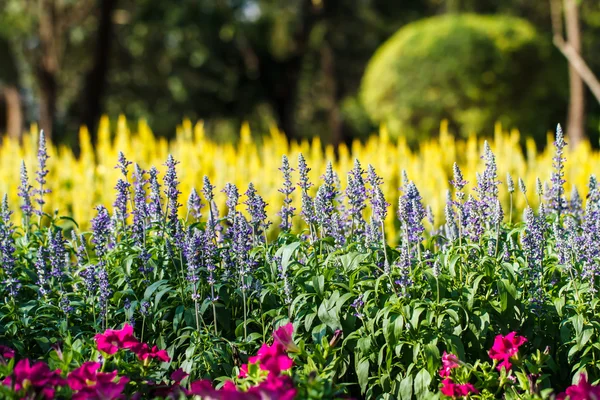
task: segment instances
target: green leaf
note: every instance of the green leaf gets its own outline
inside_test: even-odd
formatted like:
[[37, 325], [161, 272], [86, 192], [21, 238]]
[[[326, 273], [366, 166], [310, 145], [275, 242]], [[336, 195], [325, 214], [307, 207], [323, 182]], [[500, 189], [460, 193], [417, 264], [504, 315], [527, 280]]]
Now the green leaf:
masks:
[[312, 280], [313, 286], [318, 296], [323, 297], [325, 278], [323, 275], [317, 275], [319, 276], [314, 276]]
[[412, 399], [413, 391], [413, 379], [412, 375], [408, 374], [407, 375], [401, 382], [400, 385], [400, 398], [403, 400], [410, 400]]
[[144, 299], [149, 300], [152, 295], [158, 288], [160, 286], [164, 284], [168, 283], [168, 280], [160, 280], [156, 282], [155, 282], [146, 289], [144, 293]]
[[358, 379], [359, 384], [361, 388], [361, 393], [365, 394], [366, 387], [368, 382], [369, 370], [370, 363], [368, 359], [367, 358], [363, 358], [358, 364], [356, 367], [356, 371]]
[[415, 395], [417, 398], [421, 398], [428, 390], [429, 385], [431, 382], [431, 376], [427, 369], [421, 369], [414, 379], [414, 383]]

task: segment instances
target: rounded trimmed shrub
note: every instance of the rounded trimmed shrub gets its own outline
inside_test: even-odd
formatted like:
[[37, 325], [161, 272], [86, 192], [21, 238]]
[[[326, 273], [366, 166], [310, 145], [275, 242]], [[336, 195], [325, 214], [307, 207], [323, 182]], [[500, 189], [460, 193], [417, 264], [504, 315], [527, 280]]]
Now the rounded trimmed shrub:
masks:
[[467, 14], [437, 16], [406, 25], [379, 48], [368, 64], [361, 86], [361, 99], [371, 119], [376, 123], [386, 123], [392, 132], [398, 133], [412, 140], [437, 133], [441, 119], [448, 119], [451, 125], [464, 135], [474, 132], [492, 131], [494, 122], [501, 121], [505, 127], [518, 127], [522, 132], [540, 137], [558, 121], [564, 120], [566, 97], [566, 68], [548, 40], [538, 34], [533, 26], [525, 20], [507, 16], [489, 16]]

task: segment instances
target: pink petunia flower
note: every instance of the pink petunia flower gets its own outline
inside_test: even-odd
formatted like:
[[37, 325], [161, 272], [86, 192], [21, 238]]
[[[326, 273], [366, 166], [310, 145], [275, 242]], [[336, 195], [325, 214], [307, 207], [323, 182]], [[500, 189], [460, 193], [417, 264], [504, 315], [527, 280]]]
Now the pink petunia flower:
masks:
[[292, 352], [299, 352], [300, 350], [293, 340], [292, 336], [293, 334], [293, 323], [289, 323], [277, 329], [273, 334], [274, 341], [284, 347], [287, 351]]
[[446, 378], [451, 376], [451, 370], [460, 366], [460, 362], [457, 356], [453, 354], [444, 351], [442, 358], [442, 367], [439, 372], [440, 377]]
[[166, 362], [171, 361], [166, 350], [159, 350], [157, 346], [153, 346], [151, 349], [146, 343], [138, 344], [138, 345], [131, 348], [133, 352], [137, 355], [140, 360], [144, 361], [150, 358], [156, 358], [161, 361]]
[[55, 386], [64, 386], [67, 382], [60, 376], [61, 370], [51, 371], [46, 363], [40, 361], [31, 365], [29, 360], [25, 359], [18, 362], [15, 367], [12, 375], [4, 379], [3, 384], [7, 386], [14, 386], [14, 390], [18, 392], [23, 389], [27, 391], [32, 390], [36, 393], [40, 394], [43, 398], [50, 399], [54, 398]]
[[257, 398], [264, 399], [293, 400], [296, 395], [297, 390], [294, 388], [292, 378], [288, 376], [279, 376], [269, 375], [266, 380], [262, 382], [257, 386], [250, 388], [247, 393], [250, 395], [256, 394]]
[[476, 394], [480, 392], [470, 383], [458, 384], [454, 383], [451, 379], [447, 378], [442, 381], [443, 385], [441, 389], [442, 394], [449, 397], [456, 398], [461, 397], [465, 397], [471, 394]]
[[502, 362], [496, 367], [500, 372], [504, 366], [508, 371], [512, 365], [509, 361], [512, 357], [516, 355], [520, 346], [527, 342], [526, 338], [517, 335], [516, 332], [512, 332], [505, 336], [497, 335], [495, 339], [494, 344], [488, 353], [491, 359], [499, 360]]
[[70, 388], [75, 391], [72, 398], [75, 400], [92, 400], [117, 399], [121, 397], [126, 385], [130, 380], [126, 377], [120, 377], [118, 382], [114, 382], [117, 377], [117, 371], [113, 371], [108, 373], [98, 372], [102, 364], [95, 362], [86, 362], [70, 373], [67, 378]]
[[121, 349], [129, 349], [139, 345], [140, 343], [133, 335], [133, 327], [126, 323], [121, 330], [116, 330], [108, 329], [102, 334], [96, 334], [95, 338], [98, 350], [110, 355], [114, 354]]
[[0, 357], [4, 358], [5, 360], [14, 358], [15, 354], [15, 351], [9, 347], [2, 345], [0, 345]]
[[[285, 352], [285, 348], [277, 342], [270, 346], [263, 344], [259, 350], [257, 355], [249, 358], [249, 363], [256, 364], [254, 363], [259, 363], [259, 368], [266, 371], [277, 376], [283, 371], [290, 369], [293, 365], [293, 361]], [[247, 366], [245, 363], [241, 368], [240, 377], [244, 377], [247, 376]]]
[[600, 386], [594, 386], [587, 382], [587, 377], [585, 374], [581, 374], [579, 381], [577, 385], [573, 385], [566, 389], [566, 392], [561, 393], [557, 396], [557, 400], [563, 400], [567, 398], [570, 400], [600, 400]]

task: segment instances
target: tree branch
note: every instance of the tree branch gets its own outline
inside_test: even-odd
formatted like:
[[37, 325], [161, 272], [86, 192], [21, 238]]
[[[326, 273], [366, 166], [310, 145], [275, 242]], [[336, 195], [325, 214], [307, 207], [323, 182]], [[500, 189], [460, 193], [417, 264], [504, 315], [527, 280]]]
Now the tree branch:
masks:
[[552, 41], [565, 57], [573, 68], [574, 68], [582, 79], [590, 89], [599, 103], [600, 103], [600, 82], [577, 51], [567, 42], [560, 36], [555, 35]]

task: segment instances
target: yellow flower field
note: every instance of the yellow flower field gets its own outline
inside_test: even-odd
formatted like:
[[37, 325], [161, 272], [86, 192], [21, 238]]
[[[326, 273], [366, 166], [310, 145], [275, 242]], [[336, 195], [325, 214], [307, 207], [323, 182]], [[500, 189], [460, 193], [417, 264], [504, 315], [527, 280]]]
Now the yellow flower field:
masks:
[[[484, 168], [480, 158], [484, 141], [473, 136], [466, 140], [454, 139], [442, 122], [439, 138], [422, 142], [416, 151], [412, 151], [402, 139], [394, 143], [384, 127], [364, 143], [355, 140], [349, 148], [342, 144], [336, 161], [333, 146], [323, 146], [318, 138], [308, 141], [288, 143], [283, 133], [273, 129], [265, 135], [261, 144], [253, 143], [248, 126], [241, 129], [241, 139], [237, 145], [216, 143], [204, 137], [202, 121], [195, 124], [186, 119], [177, 129], [176, 138], [170, 142], [154, 136], [149, 126], [143, 121], [129, 125], [123, 116], [118, 120], [116, 132], [110, 132], [109, 121], [105, 116], [100, 123], [97, 149], [92, 148], [88, 131], [83, 127], [80, 131], [81, 154], [77, 159], [69, 148], [49, 146], [49, 173], [47, 179], [52, 192], [48, 197], [45, 211], [51, 213], [58, 209], [61, 215], [71, 215], [85, 230], [94, 214], [94, 206], [100, 202], [111, 209], [115, 193], [114, 187], [120, 171], [115, 168], [118, 152], [122, 150], [128, 159], [138, 163], [144, 170], [154, 165], [163, 173], [163, 164], [170, 152], [179, 161], [178, 170], [182, 193], [182, 213], [186, 212], [185, 203], [192, 187], [200, 191], [203, 176], [207, 174], [219, 191], [228, 182], [235, 183], [242, 194], [246, 190], [249, 182], [253, 182], [259, 192], [267, 200], [269, 216], [273, 216], [282, 204], [283, 195], [278, 192], [282, 179], [279, 169], [282, 155], [286, 154], [295, 168], [299, 152], [303, 153], [311, 170], [311, 182], [317, 183], [328, 160], [332, 160], [344, 187], [346, 174], [352, 167], [354, 158], [358, 158], [365, 169], [371, 163], [385, 180], [384, 191], [386, 198], [393, 208], [385, 222], [392, 238], [395, 231], [395, 213], [403, 169], [417, 185], [423, 198], [432, 206], [437, 224], [443, 223], [443, 208], [454, 161], [458, 162], [471, 189], [475, 184], [475, 174]], [[497, 160], [499, 179], [504, 182], [507, 172], [511, 173], [516, 183], [518, 176], [527, 184], [529, 201], [533, 205], [538, 203], [535, 191], [535, 182], [538, 175], [544, 182], [550, 179], [553, 158], [552, 135], [548, 136], [549, 146], [542, 152], [537, 152], [533, 140], [528, 140], [524, 154], [518, 144], [520, 139], [518, 131], [505, 132], [497, 125], [493, 137], [489, 142]], [[20, 161], [25, 160], [32, 185], [37, 161], [37, 129], [32, 127], [31, 132], [24, 137], [22, 144], [4, 138], [0, 146], [0, 193], [8, 193], [10, 204], [14, 210], [20, 202], [17, 196]], [[574, 184], [584, 197], [589, 174], [594, 173], [600, 159], [600, 154], [586, 142], [566, 154], [567, 159], [565, 175], [567, 194]], [[515, 194], [515, 210], [522, 210], [526, 201], [518, 190]], [[509, 200], [506, 186], [502, 185], [500, 191], [504, 203], [507, 207]], [[225, 195], [220, 192], [217, 196], [219, 207], [224, 207]], [[295, 191], [297, 213], [300, 208], [300, 198]], [[513, 219], [520, 218], [520, 211], [515, 211]]]

